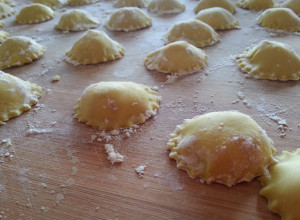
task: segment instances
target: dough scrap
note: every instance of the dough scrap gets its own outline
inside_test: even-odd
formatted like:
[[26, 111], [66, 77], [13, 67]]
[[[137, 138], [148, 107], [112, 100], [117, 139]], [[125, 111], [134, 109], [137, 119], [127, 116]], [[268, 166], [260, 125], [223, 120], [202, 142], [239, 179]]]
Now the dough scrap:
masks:
[[262, 10], [274, 7], [274, 3], [273, 0], [241, 0], [237, 2], [236, 5], [242, 8], [253, 10]]
[[96, 17], [92, 16], [89, 12], [82, 10], [74, 9], [66, 12], [62, 15], [60, 19], [58, 24], [55, 26], [57, 29], [71, 31], [80, 31], [87, 30], [91, 28], [95, 28], [100, 25], [100, 23]]
[[10, 16], [14, 14], [15, 14], [16, 11], [13, 8], [8, 5], [4, 3], [1, 3], [0, 1], [0, 18], [5, 18]]
[[95, 3], [101, 1], [99, 0], [68, 0], [68, 5], [75, 6], [86, 5]]
[[13, 37], [8, 37], [0, 46], [0, 70], [1, 70], [14, 66], [20, 66], [33, 61], [39, 58], [43, 55], [45, 51], [45, 47], [39, 44], [32, 39], [28, 37], [20, 36], [11, 36]]
[[195, 13], [197, 13], [202, 10], [205, 9], [215, 7], [219, 7], [223, 8], [227, 10], [231, 13], [235, 13], [236, 9], [233, 3], [229, 0], [200, 0], [194, 9]]
[[278, 80], [284, 81], [289, 80], [299, 80], [300, 76], [300, 58], [288, 45], [274, 41], [264, 40], [257, 45], [250, 49], [248, 49], [242, 54], [238, 58], [239, 66], [242, 71], [247, 73], [255, 78], [261, 79]]
[[74, 65], [78, 65], [83, 64], [83, 65], [90, 64], [95, 64], [114, 60], [120, 58], [124, 55], [124, 49], [122, 45], [115, 41], [110, 38], [105, 32], [101, 31], [92, 30], [88, 30], [87, 32], [76, 41], [70, 51], [66, 51], [66, 60]]
[[226, 9], [218, 7], [212, 7], [214, 8], [210, 8], [202, 10], [196, 15], [195, 19], [197, 19], [209, 25], [215, 29], [216, 30], [222, 30], [235, 28], [239, 25], [239, 21], [229, 12]]
[[175, 24], [167, 34], [166, 37], [166, 44], [177, 41], [181, 41], [184, 40], [197, 47], [203, 47], [215, 44], [218, 40], [220, 36], [215, 31], [212, 27], [201, 21], [196, 19], [192, 19], [185, 21]]
[[0, 43], [2, 43], [9, 35], [10, 34], [5, 31], [1, 30], [0, 31]]
[[300, 213], [299, 209], [300, 199], [300, 149], [298, 148], [295, 152], [291, 153], [284, 150], [278, 158], [279, 162], [274, 164], [270, 166], [268, 174], [259, 178], [259, 180], [264, 187], [259, 193], [269, 200], [268, 209], [281, 215], [283, 220], [295, 220], [300, 219]]
[[33, 3], [38, 3], [43, 4], [53, 9], [58, 9], [64, 7], [66, 4], [67, 6], [68, 0], [34, 0]]
[[41, 95], [41, 87], [35, 84], [28, 81], [24, 81], [21, 79], [12, 75], [0, 71], [0, 125], [4, 125], [6, 121], [13, 117], [19, 116], [23, 112], [30, 109], [32, 105], [37, 103], [38, 99]]
[[245, 181], [249, 182], [256, 177], [267, 173], [267, 167], [276, 160], [272, 155], [277, 151], [273, 146], [272, 140], [267, 136], [265, 132], [250, 116], [237, 112], [213, 112], [206, 114], [197, 116], [189, 120], [185, 120], [185, 124], [177, 126], [168, 143], [168, 146], [171, 150], [169, 157], [176, 160], [177, 164], [177, 168], [185, 170], [191, 178], [200, 178], [208, 184], [216, 182], [229, 186]]
[[149, 27], [152, 23], [152, 19], [144, 13], [141, 9], [134, 7], [127, 7], [119, 9], [112, 14], [106, 24], [106, 26], [109, 30], [118, 31], [124, 31], [128, 32], [129, 31], [133, 31], [144, 28]]
[[79, 103], [74, 107], [75, 113], [74, 118], [78, 118], [79, 122], [84, 122], [89, 125], [97, 128], [101, 130], [110, 129], [128, 128], [134, 126], [132, 125], [143, 123], [149, 118], [155, 115], [157, 112], [161, 98], [157, 96], [157, 92], [144, 85], [131, 82], [98, 82], [100, 83], [93, 84], [87, 87], [84, 91], [80, 99], [77, 102]]
[[268, 9], [261, 14], [258, 19], [258, 24], [265, 27], [272, 29], [281, 30], [292, 32], [300, 31], [300, 19], [291, 9], [287, 8], [271, 8], [273, 9]]
[[132, 7], [145, 8], [147, 6], [147, 2], [149, 1], [146, 0], [117, 0], [114, 4], [113, 6], [118, 8], [127, 7]]
[[207, 55], [200, 49], [190, 44], [185, 41], [178, 41], [167, 45], [147, 55], [145, 60], [145, 64], [148, 69], [152, 70], [156, 70], [160, 72], [167, 73], [171, 73], [177, 75], [184, 75], [196, 72], [200, 70], [201, 68], [206, 66]]
[[19, 14], [16, 15], [16, 19], [18, 23], [23, 24], [27, 24], [38, 23], [43, 22], [49, 20], [53, 18], [55, 14], [53, 10], [49, 7], [45, 5], [37, 3], [33, 3], [25, 7], [20, 10]]
[[183, 12], [185, 9], [185, 5], [180, 2], [181, 1], [175, 0], [151, 0], [147, 7], [147, 8], [149, 12], [161, 15], [166, 14], [175, 14]]
[[299, 16], [300, 16], [300, 1], [298, 0], [289, 0], [280, 5], [280, 7], [286, 8], [290, 8], [292, 10]]

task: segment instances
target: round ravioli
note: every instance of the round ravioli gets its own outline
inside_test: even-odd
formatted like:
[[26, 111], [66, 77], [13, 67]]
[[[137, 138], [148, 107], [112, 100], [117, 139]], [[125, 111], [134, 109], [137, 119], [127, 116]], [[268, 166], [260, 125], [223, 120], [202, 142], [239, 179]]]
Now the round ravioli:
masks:
[[202, 10], [205, 9], [215, 7], [220, 7], [225, 9], [231, 13], [235, 13], [236, 10], [234, 4], [229, 0], [200, 0], [194, 9], [195, 13], [197, 13]]
[[16, 15], [16, 19], [18, 23], [25, 24], [39, 23], [42, 22], [49, 20], [53, 18], [55, 14], [53, 10], [49, 7], [45, 5], [37, 3], [35, 3], [21, 9], [18, 15]]
[[0, 18], [5, 18], [10, 16], [14, 14], [15, 14], [15, 10], [11, 7], [8, 5], [4, 3], [1, 3], [0, 1]]
[[68, 5], [77, 6], [82, 5], [86, 5], [95, 3], [101, 1], [99, 0], [68, 0]]
[[278, 158], [279, 162], [270, 166], [269, 170], [269, 174], [259, 178], [259, 180], [264, 187], [259, 193], [269, 200], [268, 209], [281, 215], [283, 220], [296, 220], [300, 219], [300, 213], [299, 209], [300, 201], [300, 149], [298, 148], [295, 152], [291, 153], [284, 150]]
[[126, 7], [118, 10], [112, 14], [106, 24], [106, 26], [109, 30], [120, 31], [132, 31], [148, 27], [152, 24], [152, 19], [144, 13], [141, 9], [134, 7]]
[[69, 31], [80, 31], [87, 30], [91, 28], [95, 28], [100, 25], [100, 23], [97, 18], [96, 18], [86, 11], [75, 9], [74, 9], [64, 13], [61, 17], [58, 24], [55, 26], [57, 29]]
[[280, 5], [280, 7], [286, 8], [290, 8], [292, 10], [299, 16], [300, 14], [300, 1], [298, 0], [287, 0], [287, 1]]
[[203, 47], [215, 44], [218, 40], [220, 36], [215, 31], [212, 27], [203, 22], [196, 19], [191, 19], [186, 21], [185, 21], [175, 24], [169, 32], [167, 33], [166, 38], [166, 44], [177, 41], [186, 41], [193, 45], [197, 47]]
[[151, 0], [147, 7], [147, 8], [149, 12], [161, 15], [164, 14], [175, 14], [183, 12], [185, 9], [185, 5], [180, 2], [181, 1], [175, 0]]
[[207, 55], [200, 49], [190, 44], [185, 41], [179, 41], [170, 44], [159, 49], [147, 55], [145, 61], [145, 66], [150, 70], [156, 70], [160, 72], [167, 73], [171, 73], [177, 75], [184, 75], [196, 72], [200, 70], [201, 68], [206, 66]]
[[0, 70], [14, 66], [19, 66], [32, 62], [32, 61], [37, 59], [43, 55], [45, 51], [45, 47], [44, 47], [36, 42], [32, 39], [27, 37], [21, 36], [15, 36], [11, 37], [8, 37], [0, 46]]
[[0, 43], [2, 43], [9, 35], [10, 34], [5, 31], [1, 30], [0, 31]]
[[102, 31], [89, 30], [75, 42], [71, 50], [66, 52], [66, 61], [67, 61], [75, 65], [86, 64], [95, 64], [114, 60], [119, 58], [124, 55], [124, 49], [122, 45], [115, 41], [110, 38]]
[[6, 73], [0, 71], [0, 125], [3, 125], [10, 118], [18, 116], [23, 112], [30, 109], [32, 105], [37, 103], [38, 99], [41, 95], [40, 90], [41, 92], [41, 87], [35, 84], [28, 81], [24, 81], [19, 78]]
[[247, 73], [255, 78], [261, 79], [280, 80], [284, 81], [289, 80], [299, 80], [300, 76], [300, 57], [288, 46], [279, 42], [264, 40], [257, 45], [250, 49], [248, 49], [242, 54], [238, 58], [239, 66], [242, 71]]
[[78, 104], [74, 107], [75, 113], [74, 117], [78, 119], [80, 122], [84, 122], [89, 125], [103, 130], [108, 129], [128, 128], [136, 124], [142, 123], [152, 116], [156, 114], [161, 98], [157, 96], [157, 92], [144, 85], [131, 82], [100, 82], [89, 86], [85, 89], [81, 97], [78, 101]]
[[273, 0], [241, 0], [236, 3], [239, 7], [252, 10], [261, 10], [270, 8], [274, 7], [274, 3]]
[[132, 7], [145, 8], [147, 5], [147, 0], [117, 0], [114, 4], [113, 6], [118, 8], [125, 7]]
[[300, 19], [291, 9], [287, 8], [271, 8], [273, 9], [268, 9], [261, 14], [258, 19], [258, 24], [265, 27], [272, 29], [282, 30], [287, 31], [293, 32], [300, 31]]
[[266, 134], [264, 130], [249, 116], [238, 112], [213, 112], [207, 114], [201, 115], [189, 120], [185, 120], [185, 124], [177, 126], [176, 131], [171, 136], [172, 138], [168, 141], [168, 146], [171, 150], [169, 157], [176, 160], [177, 164], [177, 168], [185, 170], [191, 178], [199, 178], [208, 184], [216, 182], [230, 186], [245, 181], [249, 182], [256, 177], [265, 174], [269, 165], [275, 161], [273, 155], [276, 151], [271, 140]]
[[219, 7], [212, 7], [214, 8], [210, 8], [202, 10], [196, 15], [195, 19], [197, 19], [209, 25], [215, 29], [216, 30], [220, 30], [231, 29], [237, 27], [239, 24], [239, 22], [231, 13], [224, 9]]
[[53, 9], [56, 9], [64, 7], [68, 2], [68, 0], [35, 0], [32, 2], [37, 3], [39, 3], [47, 6]]

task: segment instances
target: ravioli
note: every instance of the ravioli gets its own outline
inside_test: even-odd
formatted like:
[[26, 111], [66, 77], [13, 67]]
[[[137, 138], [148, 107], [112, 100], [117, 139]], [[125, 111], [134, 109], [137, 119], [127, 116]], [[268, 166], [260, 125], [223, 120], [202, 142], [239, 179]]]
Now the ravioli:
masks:
[[273, 0], [241, 0], [237, 2], [236, 5], [242, 8], [253, 10], [262, 10], [274, 7], [274, 3]]
[[175, 0], [151, 0], [147, 7], [147, 8], [149, 12], [161, 15], [164, 14], [175, 14], [183, 12], [185, 9], [185, 5], [180, 2], [181, 1]]
[[269, 200], [268, 209], [281, 215], [283, 220], [295, 220], [300, 219], [300, 213], [299, 209], [300, 199], [300, 149], [298, 148], [295, 152], [291, 153], [284, 150], [278, 158], [279, 162], [274, 164], [270, 166], [269, 170], [269, 174], [259, 178], [259, 180], [264, 187], [259, 193]]
[[99, 0], [68, 0], [68, 5], [77, 6], [82, 5], [86, 5], [95, 3], [101, 1]]
[[44, 47], [36, 42], [32, 39], [28, 37], [20, 36], [11, 36], [13, 37], [8, 37], [0, 46], [0, 68], [1, 70], [14, 66], [20, 66], [33, 61], [39, 58], [43, 55], [45, 51], [45, 47]]
[[19, 116], [23, 112], [30, 109], [32, 105], [37, 103], [38, 99], [41, 95], [41, 87], [35, 84], [28, 81], [23, 81], [22, 79], [0, 71], [0, 125], [4, 125], [6, 121], [13, 117]]
[[17, 4], [12, 0], [0, 0], [0, 3], [3, 3], [12, 7], [13, 7]]
[[57, 29], [69, 31], [80, 31], [87, 30], [93, 28], [95, 28], [100, 25], [100, 23], [96, 17], [92, 16], [89, 12], [82, 10], [74, 9], [64, 13], [61, 17], [58, 24], [55, 26]]
[[273, 9], [268, 9], [261, 14], [258, 19], [258, 24], [265, 27], [272, 29], [287, 31], [292, 32], [300, 31], [300, 19], [291, 9], [287, 8], [271, 8]]
[[239, 22], [231, 13], [224, 9], [219, 7], [212, 7], [214, 8], [210, 8], [202, 10], [196, 15], [195, 19], [197, 19], [209, 25], [215, 29], [216, 30], [222, 30], [236, 28], [239, 24]]
[[257, 45], [250, 49], [248, 49], [242, 54], [238, 58], [239, 66], [242, 71], [247, 73], [255, 78], [261, 79], [278, 80], [284, 81], [289, 80], [299, 80], [300, 76], [300, 57], [288, 46], [282, 43], [277, 42], [273, 41], [264, 40]]
[[14, 14], [15, 14], [15, 10], [11, 7], [8, 5], [4, 3], [1, 3], [0, 1], [0, 18], [5, 18], [10, 16]]
[[0, 30], [0, 43], [2, 43], [9, 35], [6, 31]]
[[68, 0], [35, 0], [32, 2], [37, 3], [43, 4], [53, 9], [58, 9], [64, 7], [68, 2]]
[[75, 42], [71, 50], [66, 52], [66, 60], [74, 65], [87, 64], [95, 64], [114, 60], [120, 58], [124, 55], [124, 49], [122, 45], [108, 37], [107, 34], [102, 31], [89, 30]]
[[300, 16], [300, 1], [298, 0], [287, 0], [287, 1], [280, 5], [280, 7], [286, 8], [290, 8], [292, 10], [299, 16]]
[[118, 10], [112, 14], [106, 24], [106, 26], [109, 30], [118, 31], [124, 31], [129, 32], [127, 31], [132, 31], [148, 27], [152, 24], [152, 19], [144, 13], [141, 9], [134, 7], [126, 7]]
[[256, 177], [267, 173], [268, 166], [277, 160], [272, 156], [276, 151], [271, 140], [266, 134], [264, 130], [249, 116], [238, 112], [214, 112], [197, 116], [189, 120], [185, 120], [185, 124], [177, 126], [175, 132], [171, 134], [171, 138], [167, 144], [171, 151], [169, 156], [177, 161], [177, 168], [185, 170], [191, 178], [199, 178], [208, 184], [216, 182], [229, 186], [245, 181], [249, 182]]
[[215, 31], [212, 27], [203, 22], [196, 19], [192, 19], [185, 21], [175, 24], [171, 29], [166, 35], [166, 44], [177, 41], [181, 41], [184, 40], [197, 47], [203, 47], [215, 44], [218, 40], [220, 36]]
[[38, 23], [43, 22], [49, 20], [53, 18], [55, 14], [53, 10], [49, 7], [45, 5], [37, 3], [35, 3], [21, 9], [19, 13], [19, 14], [16, 15], [16, 19], [18, 23], [23, 24], [27, 24]]
[[114, 4], [113, 6], [118, 8], [125, 7], [132, 7], [145, 8], [147, 5], [148, 0], [117, 0]]
[[197, 13], [202, 10], [205, 9], [215, 7], [219, 7], [223, 8], [227, 10], [231, 13], [234, 14], [236, 10], [234, 4], [229, 0], [200, 0], [194, 9], [195, 13]]
[[4, 23], [3, 21], [0, 21], [0, 28], [3, 28], [5, 24]]
[[145, 66], [150, 70], [156, 70], [160, 72], [167, 73], [171, 73], [177, 75], [184, 75], [196, 72], [200, 70], [201, 68], [206, 66], [207, 55], [200, 49], [190, 44], [185, 41], [177, 41], [161, 48], [147, 55], [145, 61]]
[[159, 103], [161, 99], [157, 94], [157, 92], [144, 85], [131, 82], [100, 82], [91, 85], [86, 88], [74, 109], [75, 111], [74, 118], [78, 118], [79, 121], [101, 130], [127, 128], [132, 127], [133, 125], [142, 123], [156, 114], [159, 107]]

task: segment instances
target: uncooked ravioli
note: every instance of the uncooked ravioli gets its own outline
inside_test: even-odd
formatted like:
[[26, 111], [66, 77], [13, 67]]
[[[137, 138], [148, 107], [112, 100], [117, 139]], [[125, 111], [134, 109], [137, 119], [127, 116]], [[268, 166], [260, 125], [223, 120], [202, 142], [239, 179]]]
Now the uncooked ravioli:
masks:
[[75, 65], [85, 64], [95, 64], [114, 60], [120, 58], [124, 55], [124, 49], [122, 45], [117, 42], [113, 40], [105, 33], [103, 31], [89, 30], [82, 36], [76, 41], [70, 50], [66, 52], [66, 61], [67, 61]]
[[184, 124], [178, 126], [167, 144], [171, 151], [169, 156], [177, 161], [177, 168], [185, 170], [191, 178], [199, 178], [208, 184], [216, 182], [230, 186], [245, 181], [249, 182], [256, 177], [267, 173], [267, 169], [270, 164], [276, 161], [273, 155], [276, 151], [271, 140], [266, 134], [264, 130], [249, 116], [238, 112], [214, 112], [197, 116], [189, 120], [185, 120]]
[[151, 0], [147, 7], [147, 8], [149, 12], [161, 15], [164, 14], [175, 14], [183, 12], [185, 9], [185, 5], [180, 2], [181, 1], [175, 0]]
[[234, 4], [229, 0], [200, 0], [194, 9], [195, 13], [197, 13], [202, 10], [205, 9], [215, 7], [219, 7], [223, 8], [227, 10], [231, 13], [235, 13], [235, 9], [236, 11]]
[[178, 41], [158, 49], [151, 53], [146, 56], [145, 63], [146, 67], [151, 70], [156, 70], [160, 72], [167, 73], [171, 73], [177, 75], [183, 75], [193, 73], [198, 71], [206, 65], [207, 56], [204, 51], [190, 44], [185, 41]]
[[114, 4], [113, 6], [118, 8], [125, 7], [136, 7], [143, 8], [147, 6], [147, 4], [148, 0], [117, 0]]
[[49, 20], [53, 18], [55, 14], [53, 10], [49, 7], [45, 5], [37, 3], [36, 3], [26, 6], [20, 10], [20, 12], [16, 15], [16, 19], [18, 23], [25, 24], [39, 23], [42, 22]]
[[37, 59], [43, 55], [45, 51], [45, 47], [44, 47], [36, 42], [32, 39], [28, 37], [20, 36], [11, 36], [13, 37], [8, 37], [0, 46], [0, 68], [1, 70], [14, 66], [19, 66], [32, 62], [32, 61]]
[[9, 6], [7, 4], [3, 3], [0, 2], [0, 18], [5, 18], [10, 16], [14, 14], [15, 14], [15, 10]]
[[297, 15], [300, 15], [300, 1], [298, 0], [287, 0], [287, 1], [280, 5], [280, 7], [289, 8], [294, 11]]
[[277, 157], [279, 161], [269, 167], [269, 174], [259, 178], [259, 180], [264, 187], [259, 193], [269, 200], [268, 209], [281, 215], [282, 220], [296, 220], [300, 219], [300, 213], [299, 209], [300, 201], [300, 149], [298, 148], [295, 152], [291, 153], [284, 150], [281, 155]]
[[57, 29], [69, 31], [80, 31], [87, 30], [91, 28], [94, 28], [100, 25], [100, 23], [97, 18], [96, 18], [86, 11], [77, 9], [73, 9], [64, 13], [61, 17], [58, 24], [55, 26]]
[[0, 30], [0, 45], [9, 35], [6, 31]]
[[109, 30], [120, 31], [132, 31], [148, 27], [152, 24], [152, 19], [144, 13], [141, 9], [134, 7], [126, 7], [118, 10], [113, 13], [110, 17], [106, 24], [106, 26]]
[[196, 15], [195, 19], [197, 19], [203, 22], [204, 22], [212, 27], [216, 30], [220, 30], [231, 29], [236, 27], [239, 25], [239, 21], [229, 12], [225, 9], [218, 7], [212, 7], [214, 8], [210, 8], [202, 10]]
[[12, 7], [14, 7], [16, 5], [15, 1], [11, 0], [0, 0], [0, 3], [3, 3]]
[[197, 47], [203, 47], [215, 44], [218, 40], [220, 36], [215, 31], [212, 27], [205, 23], [196, 19], [192, 19], [185, 21], [175, 24], [167, 34], [166, 37], [166, 44], [177, 41], [186, 41], [193, 45]]
[[77, 6], [82, 5], [86, 5], [95, 3], [101, 1], [99, 0], [68, 0], [68, 5]]
[[32, 2], [37, 3], [43, 4], [53, 9], [56, 9], [64, 7], [68, 2], [68, 0], [35, 0]]
[[0, 71], [0, 125], [3, 125], [8, 120], [13, 117], [19, 116], [23, 112], [30, 109], [32, 105], [37, 103], [38, 99], [41, 95], [41, 87], [35, 84], [28, 81], [23, 81], [22, 79]]
[[74, 108], [75, 112], [74, 118], [78, 118], [79, 121], [102, 130], [109, 129], [116, 129], [133, 127], [133, 125], [143, 123], [149, 118], [155, 115], [158, 109], [161, 98], [157, 96], [157, 92], [144, 85], [131, 82], [100, 82], [91, 85], [86, 88], [83, 93], [77, 104]]
[[242, 54], [238, 56], [239, 67], [240, 67], [242, 71], [247, 73], [251, 76], [261, 79], [280, 80], [284, 81], [289, 80], [299, 80], [300, 76], [300, 58], [288, 45], [274, 41], [264, 40], [252, 48], [247, 50]]
[[271, 8], [275, 5], [274, 4], [273, 0], [241, 0], [236, 3], [239, 7], [252, 10], [261, 10]]
[[3, 21], [0, 21], [0, 28], [3, 28], [5, 24]]
[[300, 19], [291, 9], [287, 8], [271, 8], [273, 9], [268, 9], [263, 12], [259, 17], [258, 20], [258, 24], [265, 27], [272, 29], [288, 31], [293, 32], [300, 31]]

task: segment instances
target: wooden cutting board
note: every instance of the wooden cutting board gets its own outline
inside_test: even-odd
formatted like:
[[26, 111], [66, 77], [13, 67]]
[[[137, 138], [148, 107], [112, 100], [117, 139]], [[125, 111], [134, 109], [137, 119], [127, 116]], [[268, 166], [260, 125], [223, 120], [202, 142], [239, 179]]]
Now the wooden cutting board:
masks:
[[[238, 68], [234, 57], [243, 52], [245, 48], [258, 43], [264, 39], [275, 40], [289, 45], [300, 55], [299, 34], [276, 32], [264, 29], [256, 24], [256, 19], [260, 12], [249, 11], [238, 8], [235, 16], [240, 20], [240, 28], [228, 31], [220, 31], [220, 41], [215, 45], [204, 48], [208, 56], [207, 67], [197, 73], [175, 79], [164, 74], [147, 70], [144, 66], [144, 59], [147, 54], [163, 46], [165, 34], [175, 23], [194, 17], [193, 9], [198, 2], [193, 0], [181, 0], [186, 5], [186, 9], [182, 14], [161, 16], [152, 14], [143, 9], [153, 20], [152, 27], [134, 32], [109, 32], [104, 26], [105, 22], [114, 10], [113, 1], [105, 0], [92, 5], [57, 9], [55, 19], [39, 24], [27, 25], [16, 24], [14, 16], [6, 19], [4, 29], [12, 35], [20, 35], [32, 37], [48, 49], [41, 59], [22, 67], [10, 68], [5, 71], [26, 80], [34, 82], [43, 87], [43, 94], [38, 104], [29, 111], [16, 118], [9, 120], [6, 125], [0, 127], [0, 140], [11, 138], [12, 144], [10, 148], [11, 160], [6, 157], [0, 165], [0, 215], [4, 219], [192, 219], [240, 220], [255, 219], [280, 219], [279, 215], [273, 214], [267, 210], [267, 200], [259, 195], [261, 185], [255, 180], [249, 183], [242, 183], [229, 188], [220, 184], [205, 185], [196, 179], [190, 179], [185, 172], [177, 169], [175, 161], [168, 158], [167, 141], [177, 125], [185, 119], [201, 114], [214, 111], [237, 110], [253, 117], [274, 141], [274, 145], [280, 154], [284, 150], [292, 151], [298, 147], [300, 117], [299, 113], [300, 95], [299, 82], [280, 82], [247, 78]], [[111, 141], [118, 152], [126, 156], [124, 163], [113, 165], [107, 160], [103, 142], [98, 142], [99, 131], [73, 119], [73, 107], [85, 88], [89, 85], [100, 81], [131, 81], [157, 87], [162, 100], [157, 116], [140, 125], [130, 137]], [[71, 8], [87, 9], [103, 23], [97, 30], [102, 30], [125, 47], [125, 56], [121, 59], [103, 64], [74, 67], [63, 60], [64, 54], [84, 32], [63, 33], [54, 29], [62, 13]], [[30, 4], [31, 0], [24, 0], [15, 7], [18, 12], [23, 6]], [[144, 175], [140, 176], [134, 170], [140, 166], [145, 166]], [[56, 75], [61, 75], [61, 81], [52, 84], [51, 79]], [[284, 130], [279, 125], [278, 120], [285, 120]], [[2, 144], [0, 150], [6, 150]]]

